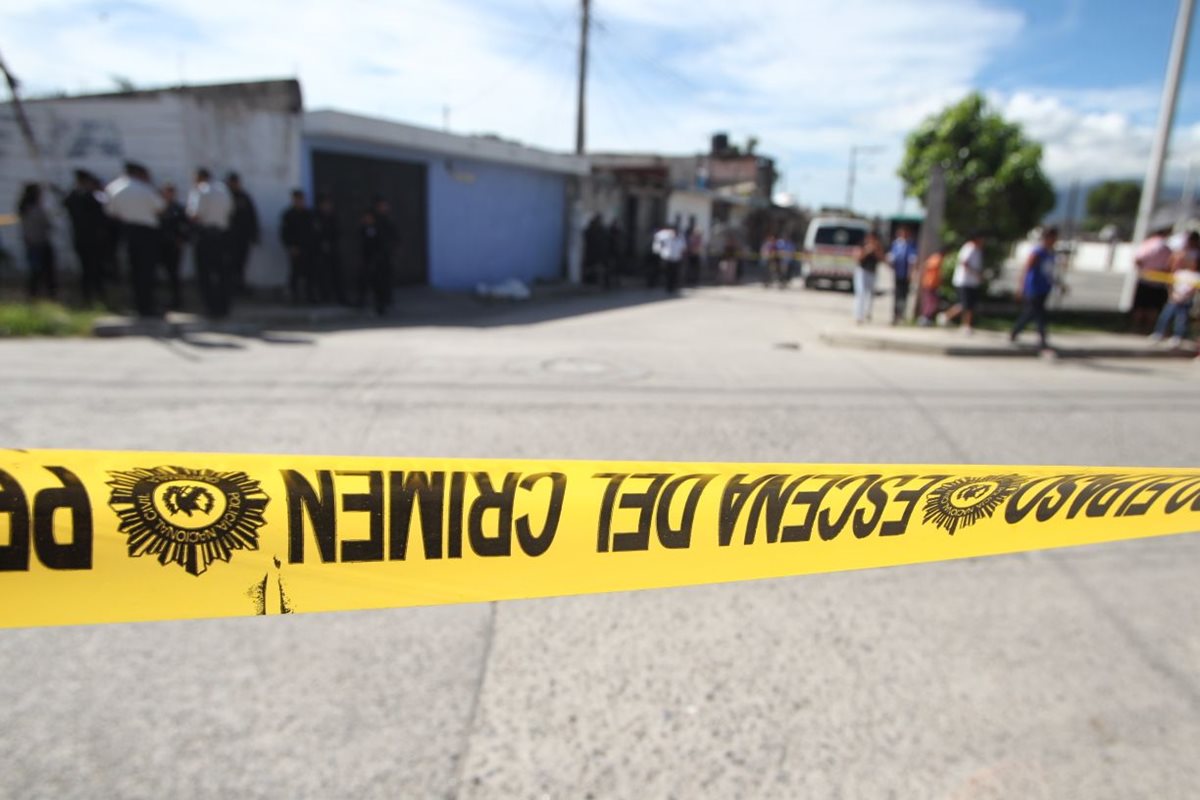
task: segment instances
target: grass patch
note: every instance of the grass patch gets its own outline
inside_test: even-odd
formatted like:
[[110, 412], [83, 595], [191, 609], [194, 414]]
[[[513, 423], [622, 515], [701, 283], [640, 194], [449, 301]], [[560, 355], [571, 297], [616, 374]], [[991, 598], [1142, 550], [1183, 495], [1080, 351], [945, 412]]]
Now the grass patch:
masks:
[[0, 303], [0, 337], [21, 337], [44, 336], [64, 337], [69, 336], [91, 336], [94, 321], [105, 312], [94, 310], [77, 310], [69, 309], [58, 303], [45, 301], [30, 303]]
[[[1118, 312], [1094, 311], [1058, 310], [1051, 309], [1049, 313], [1049, 332], [1068, 333], [1130, 333], [1128, 316]], [[1020, 314], [1020, 309], [1015, 307], [1010, 309], [983, 309], [983, 313], [977, 316], [976, 327], [984, 330], [1009, 331]], [[1033, 323], [1029, 323], [1028, 330], [1034, 330]]]

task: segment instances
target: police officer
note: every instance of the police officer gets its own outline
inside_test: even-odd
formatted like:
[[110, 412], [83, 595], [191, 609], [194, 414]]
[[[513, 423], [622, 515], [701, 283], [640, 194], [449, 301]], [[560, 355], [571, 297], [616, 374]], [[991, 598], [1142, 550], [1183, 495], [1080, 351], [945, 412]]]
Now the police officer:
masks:
[[122, 236], [125, 241], [130, 268], [135, 308], [139, 317], [148, 318], [159, 316], [154, 296], [154, 275], [159, 240], [158, 217], [165, 204], [161, 196], [151, 184], [148, 170], [140, 164], [130, 162], [125, 165], [125, 175], [112, 182], [107, 189], [107, 212], [122, 224]]
[[162, 188], [162, 194], [165, 205], [159, 216], [159, 225], [160, 239], [158, 254], [158, 263], [164, 270], [167, 280], [170, 298], [168, 308], [175, 311], [182, 310], [182, 298], [180, 274], [180, 266], [184, 247], [188, 239], [190, 227], [184, 207], [177, 199], [177, 188], [171, 183], [166, 183]]
[[316, 231], [317, 251], [315, 269], [322, 302], [335, 302], [343, 305], [346, 301], [341, 273], [340, 232], [340, 223], [332, 200], [328, 194], [320, 194], [314, 216]]
[[221, 319], [228, 316], [232, 302], [232, 270], [228, 255], [227, 232], [232, 210], [232, 200], [225, 186], [211, 179], [210, 171], [200, 167], [195, 174], [195, 183], [189, 195], [186, 211], [195, 231], [195, 258], [199, 283], [206, 314], [212, 319]]
[[229, 223], [228, 249], [234, 290], [241, 294], [246, 293], [246, 267], [251, 247], [259, 243], [260, 237], [259, 217], [253, 200], [243, 187], [238, 172], [228, 172], [225, 183], [233, 203], [233, 208]]
[[317, 254], [317, 232], [313, 213], [306, 203], [304, 192], [298, 188], [291, 192], [291, 206], [282, 213], [280, 227], [280, 238], [288, 254], [290, 266], [289, 285], [292, 302], [298, 304], [304, 300], [311, 304], [317, 302], [317, 290], [314, 261]]
[[390, 214], [390, 204], [383, 198], [376, 195], [360, 227], [360, 241], [363, 265], [360, 275], [360, 301], [365, 307], [368, 290], [372, 296], [374, 309], [377, 315], [383, 316], [391, 306], [393, 273], [392, 262], [397, 240], [397, 231]]
[[105, 268], [106, 254], [109, 250], [112, 225], [104, 210], [104, 197], [98, 177], [87, 171], [78, 169], [75, 173], [75, 185], [63, 202], [71, 220], [73, 246], [81, 268], [81, 295], [84, 306], [104, 301]]

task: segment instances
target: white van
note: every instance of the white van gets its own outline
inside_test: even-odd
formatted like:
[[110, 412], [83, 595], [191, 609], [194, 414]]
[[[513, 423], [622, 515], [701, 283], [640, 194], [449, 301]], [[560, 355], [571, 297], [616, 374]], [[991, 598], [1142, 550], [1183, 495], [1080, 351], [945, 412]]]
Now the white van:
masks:
[[857, 249], [862, 246], [871, 227], [865, 220], [839, 217], [816, 217], [811, 221], [806, 233], [802, 258], [802, 273], [805, 287], [810, 288], [824, 281], [835, 287], [842, 282], [852, 282], [856, 260]]

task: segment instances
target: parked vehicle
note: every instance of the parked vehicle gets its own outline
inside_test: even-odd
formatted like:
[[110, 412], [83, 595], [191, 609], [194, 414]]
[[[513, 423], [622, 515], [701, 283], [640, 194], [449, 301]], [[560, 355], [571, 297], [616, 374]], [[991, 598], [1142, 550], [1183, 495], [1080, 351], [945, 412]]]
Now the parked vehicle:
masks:
[[852, 283], [856, 263], [856, 252], [863, 244], [870, 227], [865, 220], [840, 217], [816, 217], [809, 224], [805, 237], [802, 267], [805, 288], [811, 288], [822, 283], [835, 287], [843, 283]]

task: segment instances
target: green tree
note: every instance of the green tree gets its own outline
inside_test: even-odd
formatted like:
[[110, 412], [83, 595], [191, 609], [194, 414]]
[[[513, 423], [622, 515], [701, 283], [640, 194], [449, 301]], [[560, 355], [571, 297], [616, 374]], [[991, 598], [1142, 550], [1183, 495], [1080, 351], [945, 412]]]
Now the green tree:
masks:
[[946, 194], [944, 241], [951, 245], [962, 242], [972, 231], [983, 231], [989, 239], [988, 262], [992, 264], [1015, 242], [1037, 225], [1054, 206], [1056, 193], [1041, 168], [1042, 146], [1026, 137], [1020, 126], [1007, 120], [990, 108], [980, 93], [974, 93], [924, 121], [907, 138], [905, 155], [898, 172], [910, 197], [924, 198], [934, 165], [944, 167]]
[[1098, 184], [1088, 194], [1086, 202], [1087, 219], [1086, 226], [1089, 230], [1098, 230], [1107, 225], [1113, 225], [1124, 235], [1130, 234], [1133, 230], [1141, 194], [1141, 184], [1134, 180], [1110, 180]]

